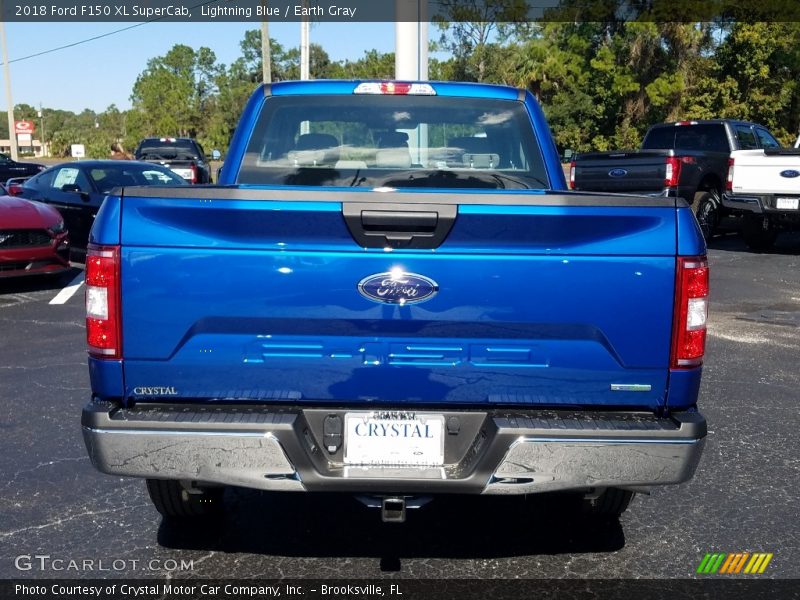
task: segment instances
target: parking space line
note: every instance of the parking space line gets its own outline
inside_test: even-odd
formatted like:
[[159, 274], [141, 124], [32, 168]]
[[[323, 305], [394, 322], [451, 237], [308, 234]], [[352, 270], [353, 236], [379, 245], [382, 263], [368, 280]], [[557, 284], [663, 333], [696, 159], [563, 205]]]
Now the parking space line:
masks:
[[80, 272], [77, 276], [52, 299], [48, 304], [54, 305], [66, 303], [77, 291], [84, 282], [84, 272]]

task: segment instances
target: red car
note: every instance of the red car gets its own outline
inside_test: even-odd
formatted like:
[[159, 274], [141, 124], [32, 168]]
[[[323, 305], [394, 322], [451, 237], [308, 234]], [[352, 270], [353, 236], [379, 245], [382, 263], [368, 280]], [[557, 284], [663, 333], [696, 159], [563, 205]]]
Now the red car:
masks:
[[45, 204], [7, 195], [0, 195], [0, 278], [28, 275], [59, 274], [69, 269], [69, 237], [62, 217], [56, 209]]

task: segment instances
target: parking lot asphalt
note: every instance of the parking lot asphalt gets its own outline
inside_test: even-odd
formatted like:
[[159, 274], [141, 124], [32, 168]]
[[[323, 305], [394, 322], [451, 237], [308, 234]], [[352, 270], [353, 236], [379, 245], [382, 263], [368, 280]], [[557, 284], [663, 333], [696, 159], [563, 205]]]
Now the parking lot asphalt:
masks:
[[[102, 475], [91, 467], [81, 438], [80, 412], [90, 393], [84, 346], [83, 295], [81, 287], [62, 304], [49, 304], [80, 273], [79, 269], [56, 281], [0, 281], [0, 516], [0, 578], [146, 577], [453, 578], [628, 577], [691, 578], [706, 552], [767, 552], [775, 554], [763, 577], [800, 578], [800, 527], [797, 486], [800, 469], [797, 414], [800, 397], [800, 236], [783, 236], [772, 254], [751, 254], [736, 235], [713, 242], [709, 251], [712, 288], [708, 346], [700, 402], [710, 430], [704, 456], [693, 481], [637, 497], [619, 521], [597, 526], [576, 519], [557, 502], [544, 498], [441, 498], [410, 514], [406, 524], [381, 524], [378, 512], [365, 509], [352, 498], [270, 494], [230, 489], [224, 498], [228, 510], [223, 520], [205, 527], [179, 528], [164, 523], [149, 501], [143, 481]], [[50, 559], [28, 560], [35, 555], [47, 555]]]

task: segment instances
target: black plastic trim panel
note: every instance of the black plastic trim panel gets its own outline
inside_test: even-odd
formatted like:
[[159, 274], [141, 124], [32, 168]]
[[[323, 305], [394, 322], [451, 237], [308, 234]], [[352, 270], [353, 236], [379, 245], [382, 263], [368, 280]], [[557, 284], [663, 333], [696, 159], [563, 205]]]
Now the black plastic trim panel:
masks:
[[549, 191], [519, 191], [476, 193], [459, 193], [457, 189], [443, 193], [434, 193], [414, 191], [373, 191], [325, 190], [285, 187], [266, 187], [262, 189], [241, 189], [236, 186], [205, 185], [201, 186], [139, 186], [127, 187], [122, 190], [123, 196], [145, 198], [167, 198], [197, 200], [256, 200], [322, 202], [360, 202], [379, 203], [383, 205], [402, 204], [494, 205], [546, 206], [651, 207], [673, 208], [687, 205], [684, 200], [659, 196], [640, 196], [583, 192]]

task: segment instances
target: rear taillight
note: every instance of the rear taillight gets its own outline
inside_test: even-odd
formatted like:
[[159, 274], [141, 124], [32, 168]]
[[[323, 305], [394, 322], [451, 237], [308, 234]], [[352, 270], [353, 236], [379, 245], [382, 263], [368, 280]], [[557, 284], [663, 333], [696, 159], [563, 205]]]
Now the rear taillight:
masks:
[[569, 169], [569, 187], [571, 190], [575, 190], [575, 181], [576, 163], [575, 161], [571, 161]]
[[197, 166], [193, 161], [190, 166], [191, 170], [191, 183], [194, 184], [198, 183], [198, 170]]
[[728, 169], [725, 189], [728, 191], [733, 191], [734, 162], [734, 158], [728, 158]]
[[86, 323], [88, 350], [90, 355], [101, 358], [116, 359], [121, 358], [120, 271], [119, 246], [99, 246], [89, 245], [87, 252], [85, 276], [86, 290], [85, 298], [86, 306]]
[[670, 366], [674, 369], [697, 367], [702, 364], [705, 350], [709, 288], [709, 272], [706, 257], [678, 257], [677, 268], [671, 356]]
[[678, 186], [679, 182], [682, 161], [681, 161], [680, 157], [668, 157], [666, 160], [666, 170], [664, 183], [665, 187], [674, 187]]
[[22, 190], [22, 186], [18, 184], [12, 184], [14, 183], [7, 185], [7, 190], [9, 195], [13, 196], [17, 196], [21, 194]]

